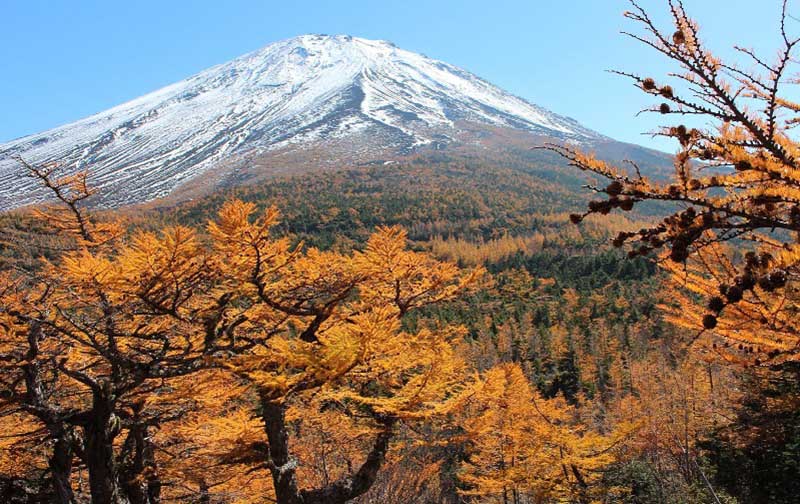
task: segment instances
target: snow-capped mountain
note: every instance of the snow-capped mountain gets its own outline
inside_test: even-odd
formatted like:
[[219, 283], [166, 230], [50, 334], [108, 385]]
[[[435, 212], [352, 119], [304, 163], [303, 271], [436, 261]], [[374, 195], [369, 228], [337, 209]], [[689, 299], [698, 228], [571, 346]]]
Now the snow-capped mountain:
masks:
[[65, 171], [89, 169], [93, 185], [99, 188], [105, 205], [139, 202], [161, 197], [202, 174], [230, 170], [265, 153], [296, 149], [320, 148], [322, 153], [348, 152], [362, 161], [407, 153], [424, 146], [438, 146], [458, 141], [465, 129], [479, 125], [528, 131], [545, 136], [582, 141], [603, 140], [602, 136], [575, 122], [510, 94], [460, 68], [397, 47], [388, 42], [345, 36], [308, 35], [281, 41], [104, 112], [52, 130], [0, 144], [0, 210], [41, 200], [45, 195], [32, 180], [20, 176], [21, 168], [13, 158], [21, 155], [28, 163], [61, 162]]

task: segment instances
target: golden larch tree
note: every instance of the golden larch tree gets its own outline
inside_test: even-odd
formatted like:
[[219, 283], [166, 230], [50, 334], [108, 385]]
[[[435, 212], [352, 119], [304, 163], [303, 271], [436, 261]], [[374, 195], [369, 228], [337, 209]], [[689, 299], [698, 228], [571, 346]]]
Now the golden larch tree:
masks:
[[591, 202], [586, 213], [571, 215], [575, 223], [592, 214], [608, 215], [614, 209], [628, 211], [647, 201], [674, 203], [676, 210], [660, 221], [636, 231], [621, 232], [614, 241], [615, 246], [631, 245], [629, 255], [646, 255], [657, 252], [676, 287], [685, 287], [690, 294], [679, 296], [670, 311], [672, 321], [695, 331], [699, 350], [727, 361], [747, 365], [778, 368], [800, 358], [800, 335], [797, 288], [800, 254], [800, 147], [792, 130], [800, 121], [800, 106], [787, 96], [785, 87], [796, 82], [794, 53], [800, 39], [789, 35], [785, 3], [778, 33], [782, 44], [775, 61], [768, 61], [745, 47], [736, 48], [751, 65], [726, 62], [714, 55], [701, 39], [700, 25], [688, 16], [680, 2], [668, 1], [673, 25], [670, 29], [660, 29], [646, 11], [635, 2], [625, 15], [645, 31], [628, 35], [659, 52], [677, 66], [677, 71], [662, 80], [619, 71], [634, 81], [635, 86], [658, 102], [647, 110], [672, 117], [705, 119], [694, 128], [680, 123], [662, 128], [657, 134], [675, 139], [679, 145], [673, 175], [665, 181], [647, 177], [636, 163], [627, 171], [566, 145], [550, 145], [574, 166], [611, 181], [594, 189], [607, 197]]

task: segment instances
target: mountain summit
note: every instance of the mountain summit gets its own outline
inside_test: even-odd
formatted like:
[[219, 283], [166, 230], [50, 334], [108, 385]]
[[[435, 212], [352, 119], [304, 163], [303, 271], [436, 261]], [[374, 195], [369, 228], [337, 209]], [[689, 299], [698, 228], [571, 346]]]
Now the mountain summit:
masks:
[[464, 139], [464, 133], [477, 127], [510, 128], [549, 137], [582, 141], [604, 140], [602, 136], [575, 122], [517, 97], [458, 67], [398, 48], [391, 43], [347, 36], [305, 35], [275, 43], [144, 96], [82, 120], [0, 145], [0, 210], [40, 200], [44, 197], [32, 180], [22, 179], [14, 155], [33, 163], [59, 161], [68, 170], [89, 168], [94, 186], [100, 187], [104, 204], [116, 205], [158, 198], [206, 172], [210, 184], [218, 183], [245, 163], [268, 153], [315, 149], [320, 161], [366, 162], [406, 154], [425, 147], [438, 148]]

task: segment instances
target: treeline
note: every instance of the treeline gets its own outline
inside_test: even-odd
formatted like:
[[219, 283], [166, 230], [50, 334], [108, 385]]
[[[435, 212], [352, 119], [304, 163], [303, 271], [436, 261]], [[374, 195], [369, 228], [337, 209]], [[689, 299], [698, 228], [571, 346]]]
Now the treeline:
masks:
[[274, 204], [281, 208], [285, 220], [280, 225], [280, 232], [295, 235], [316, 245], [329, 247], [341, 240], [364, 241], [376, 225], [401, 225], [408, 230], [410, 238], [416, 241], [426, 241], [436, 237], [493, 240], [507, 235], [520, 236], [535, 230], [552, 230], [556, 233], [572, 231], [554, 231], [566, 219], [569, 209], [586, 200], [582, 195], [546, 177], [499, 166], [490, 160], [456, 158], [438, 162], [425, 157], [418, 163], [358, 167], [322, 174], [296, 176], [233, 189], [173, 208], [164, 209], [164, 220], [189, 224], [201, 223], [212, 217], [223, 202], [232, 197], [253, 202], [263, 208]]

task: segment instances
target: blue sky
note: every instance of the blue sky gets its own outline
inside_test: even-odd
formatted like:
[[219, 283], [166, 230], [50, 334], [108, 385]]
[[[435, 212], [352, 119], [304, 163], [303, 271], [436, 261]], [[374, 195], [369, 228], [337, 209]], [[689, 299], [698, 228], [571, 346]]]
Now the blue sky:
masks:
[[[461, 66], [507, 90], [615, 138], [672, 151], [673, 145], [641, 134], [659, 125], [659, 116], [633, 117], [649, 101], [626, 81], [605, 71], [611, 68], [640, 71], [657, 77], [670, 69], [656, 54], [618, 33], [634, 27], [621, 15], [628, 7], [626, 0], [546, 0], [442, 1], [344, 0], [336, 1], [174, 0], [122, 2], [87, 0], [3, 0], [3, 16], [0, 25], [0, 142], [52, 128], [103, 110], [280, 39], [306, 33], [346, 34], [394, 41], [398, 46]], [[734, 43], [758, 49], [770, 57], [778, 47], [777, 23], [780, 10], [779, 0], [685, 0], [686, 9], [700, 21], [705, 38], [725, 56]], [[641, 0], [657, 19], [666, 21], [665, 0]]]

